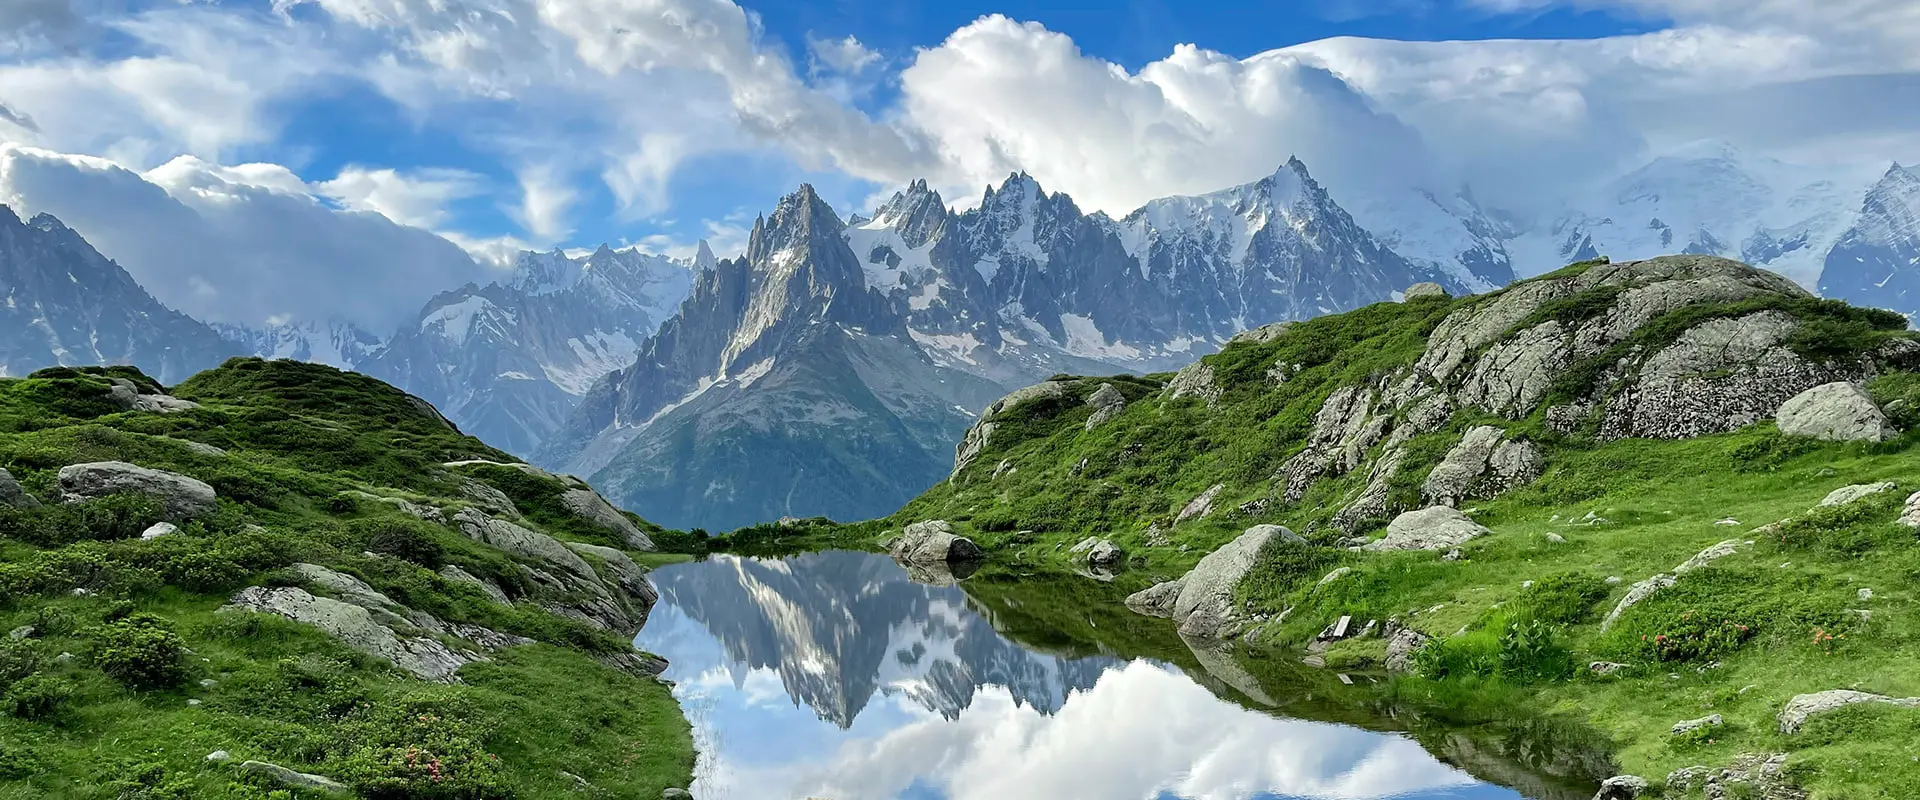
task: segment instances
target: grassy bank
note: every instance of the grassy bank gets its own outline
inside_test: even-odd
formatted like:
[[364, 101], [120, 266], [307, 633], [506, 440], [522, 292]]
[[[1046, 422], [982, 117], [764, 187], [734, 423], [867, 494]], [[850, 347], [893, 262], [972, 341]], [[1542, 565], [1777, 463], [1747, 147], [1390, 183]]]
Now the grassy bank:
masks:
[[[550, 610], [574, 601], [538, 585], [527, 567], [554, 568], [496, 548], [437, 521], [476, 508], [565, 542], [619, 546], [603, 532], [554, 515], [560, 480], [490, 481], [485, 469], [443, 467], [447, 461], [514, 459], [456, 431], [424, 405], [377, 381], [315, 365], [238, 359], [172, 389], [200, 407], [177, 413], [125, 410], [107, 400], [110, 377], [135, 380], [148, 394], [162, 389], [132, 370], [54, 370], [0, 383], [0, 462], [39, 503], [38, 508], [0, 508], [0, 630], [19, 631], [0, 644], [0, 798], [291, 798], [290, 789], [237, 768], [254, 759], [338, 780], [365, 798], [652, 797], [691, 780], [691, 731], [664, 685], [611, 664], [610, 657], [632, 653], [628, 635]], [[289, 569], [296, 563], [317, 564], [362, 582], [403, 612], [533, 641], [490, 650], [447, 683], [425, 682], [308, 625], [266, 614], [220, 609], [247, 586], [301, 586], [318, 595], [336, 594]], [[217, 508], [150, 542], [139, 536], [161, 517], [160, 504], [130, 495], [62, 505], [57, 475], [63, 465], [120, 460], [200, 479], [218, 491]], [[472, 642], [393, 625], [460, 650], [482, 653]], [[450, 567], [519, 600], [507, 604]], [[613, 585], [606, 563], [590, 562]]]
[[[1413, 375], [1446, 396], [1466, 398], [1477, 360], [1548, 325], [1575, 331], [1624, 317], [1635, 292], [1615, 285], [1559, 293], [1462, 351], [1463, 367], [1430, 379], [1436, 336], [1451, 335], [1503, 295], [1383, 304], [1297, 324], [1277, 336], [1235, 343], [1178, 378], [1061, 378], [1056, 391], [994, 415], [987, 443], [969, 466], [862, 535], [926, 519], [948, 519], [1009, 569], [1077, 569], [1071, 545], [1088, 535], [1112, 539], [1129, 553], [1122, 580], [1141, 586], [1178, 577], [1205, 555], [1255, 524], [1281, 524], [1307, 536], [1308, 545], [1269, 548], [1236, 593], [1237, 609], [1254, 622], [1240, 647], [1256, 657], [1297, 664], [1321, 630], [1339, 618], [1400, 622], [1433, 638], [1394, 690], [1437, 702], [1484, 703], [1503, 697], [1602, 734], [1623, 771], [1662, 781], [1678, 767], [1728, 765], [1744, 754], [1788, 753], [1788, 773], [1816, 798], [1920, 797], [1920, 711], [1890, 706], [1857, 707], [1817, 718], [1798, 734], [1780, 733], [1778, 714], [1794, 695], [1836, 689], [1920, 697], [1919, 597], [1911, 588], [1920, 563], [1914, 529], [1894, 523], [1906, 496], [1920, 487], [1920, 380], [1898, 344], [1912, 339], [1903, 319], [1808, 298], [1765, 294], [1668, 306], [1605, 345], [1557, 363], [1538, 405], [1493, 415], [1461, 399], [1437, 422], [1414, 422], [1422, 408], [1389, 400]], [[1631, 401], [1633, 382], [1649, 358], [1697, 331], [1757, 315], [1793, 325], [1774, 355], [1860, 376], [1903, 434], [1887, 442], [1850, 444], [1784, 436], [1767, 420], [1728, 432], [1676, 439], [1601, 437], [1598, 409]], [[1438, 552], [1358, 552], [1350, 544], [1377, 537], [1396, 512], [1423, 506], [1426, 479], [1470, 429], [1486, 424], [1537, 449], [1545, 465], [1539, 476], [1499, 495], [1460, 503], [1490, 533], [1463, 545], [1455, 559]], [[1728, 539], [1734, 552], [1680, 578], [1603, 629], [1603, 620], [1632, 587]], [[1386, 646], [1378, 637], [1334, 644], [1318, 655], [1330, 668], [1379, 670]], [[1899, 487], [1838, 509], [1811, 510], [1834, 488], [1884, 481]], [[1127, 401], [1120, 413], [1089, 427], [1091, 396], [1106, 383]], [[1330, 400], [1356, 390], [1374, 405], [1345, 421], [1329, 418]], [[1695, 376], [1703, 393], [1749, 367], [1730, 362]], [[1725, 724], [1675, 736], [1673, 724], [1716, 714]], [[1576, 279], [1597, 265], [1576, 265], [1544, 280]], [[1609, 676], [1592, 672], [1592, 661], [1626, 665]], [[1209, 509], [1183, 515], [1211, 490]], [[1554, 422], [1570, 408], [1587, 421]]]

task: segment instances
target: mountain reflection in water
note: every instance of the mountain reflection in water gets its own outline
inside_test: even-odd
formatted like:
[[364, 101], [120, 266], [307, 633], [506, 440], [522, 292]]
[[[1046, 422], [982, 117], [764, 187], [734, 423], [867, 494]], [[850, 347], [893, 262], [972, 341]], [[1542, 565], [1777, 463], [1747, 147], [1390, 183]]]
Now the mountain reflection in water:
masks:
[[694, 726], [702, 757], [693, 793], [702, 800], [938, 798], [1000, 800], [1072, 798], [1330, 798], [1415, 800], [1520, 798], [1439, 761], [1411, 739], [1347, 726], [1273, 717], [1221, 699], [1170, 664], [1105, 656], [1077, 658], [1036, 651], [1000, 635], [959, 587], [916, 584], [888, 557], [865, 553], [823, 552], [772, 560], [715, 556], [707, 561], [663, 567], [652, 574], [662, 598], [636, 645], [670, 659], [668, 677]]

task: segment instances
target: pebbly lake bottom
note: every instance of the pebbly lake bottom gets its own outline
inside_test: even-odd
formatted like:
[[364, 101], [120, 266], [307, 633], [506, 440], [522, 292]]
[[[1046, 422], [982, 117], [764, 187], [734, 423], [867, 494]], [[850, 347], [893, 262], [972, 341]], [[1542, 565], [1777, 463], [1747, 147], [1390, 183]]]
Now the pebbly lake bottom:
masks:
[[703, 800], [935, 798], [997, 800], [1057, 798], [1440, 800], [1588, 800], [1605, 757], [1516, 726], [1449, 726], [1422, 712], [1381, 702], [1367, 689], [1374, 679], [1264, 664], [1179, 640], [1165, 623], [1118, 612], [1106, 586], [1080, 575], [953, 581], [950, 576], [911, 575], [889, 558], [872, 553], [832, 551], [762, 559], [725, 555], [659, 568], [652, 576], [661, 598], [635, 645], [663, 656], [701, 752], [692, 793]]

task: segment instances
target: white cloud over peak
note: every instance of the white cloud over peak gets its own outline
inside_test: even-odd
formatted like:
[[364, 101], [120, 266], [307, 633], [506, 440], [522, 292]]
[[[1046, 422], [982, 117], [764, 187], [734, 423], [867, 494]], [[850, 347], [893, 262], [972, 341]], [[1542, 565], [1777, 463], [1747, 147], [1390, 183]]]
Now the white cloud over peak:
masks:
[[[309, 319], [341, 318], [380, 332], [415, 312], [430, 292], [490, 276], [466, 252], [438, 235], [398, 224], [382, 214], [331, 208], [303, 180], [282, 166], [255, 164], [223, 168], [186, 155], [141, 174], [104, 159], [66, 155], [19, 145], [0, 144], [0, 200], [24, 216], [51, 212], [124, 267], [162, 302], [205, 321], [260, 324], [274, 317]], [[346, 185], [362, 180], [349, 174]]]

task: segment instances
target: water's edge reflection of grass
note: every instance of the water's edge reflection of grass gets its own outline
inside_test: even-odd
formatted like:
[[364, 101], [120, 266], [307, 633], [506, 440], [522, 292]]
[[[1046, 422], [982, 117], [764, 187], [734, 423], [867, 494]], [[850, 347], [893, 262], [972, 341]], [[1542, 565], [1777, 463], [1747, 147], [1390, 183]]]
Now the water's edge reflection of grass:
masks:
[[[1158, 661], [1176, 666], [1221, 699], [1264, 713], [1408, 736], [1437, 757], [1484, 782], [1508, 787], [1536, 800], [1589, 800], [1601, 780], [1615, 772], [1605, 739], [1573, 719], [1543, 715], [1529, 706], [1525, 695], [1497, 683], [1452, 680], [1445, 682], [1307, 667], [1288, 654], [1246, 646], [1228, 646], [1184, 640], [1163, 620], [1138, 615], [1124, 608], [1123, 597], [1146, 584], [1147, 576], [1123, 573], [1110, 583], [1075, 574], [988, 563], [959, 575], [910, 573], [916, 581], [959, 587], [973, 608], [1003, 635], [1031, 649], [1070, 658], [1105, 656]], [[734, 555], [775, 558], [844, 543], [794, 538], [731, 550]], [[866, 542], [844, 541], [858, 550]]]

